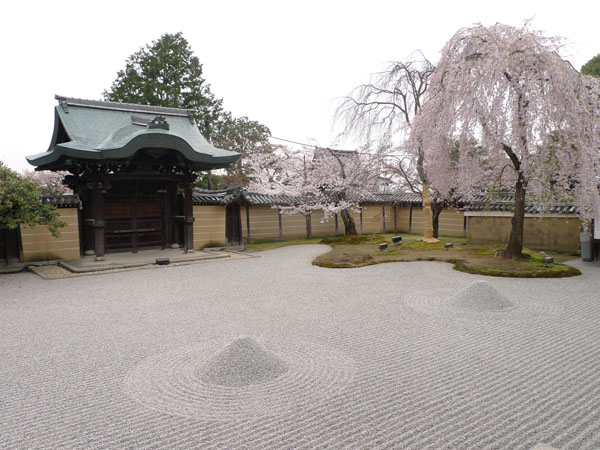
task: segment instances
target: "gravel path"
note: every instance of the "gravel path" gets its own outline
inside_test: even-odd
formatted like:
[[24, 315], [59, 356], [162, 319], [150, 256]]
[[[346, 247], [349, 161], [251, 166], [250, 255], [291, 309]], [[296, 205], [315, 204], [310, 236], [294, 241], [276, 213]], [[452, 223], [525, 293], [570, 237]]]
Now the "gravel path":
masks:
[[524, 280], [481, 277], [453, 271], [449, 264], [426, 262], [384, 264], [349, 270], [319, 268], [310, 264], [311, 259], [327, 250], [324, 246], [294, 246], [262, 253], [260, 257], [48, 281], [29, 273], [0, 276], [0, 448], [213, 448], [282, 449], [345, 448], [444, 449], [530, 449], [540, 442], [562, 449], [600, 449], [600, 267], [576, 263], [584, 275], [566, 279]]

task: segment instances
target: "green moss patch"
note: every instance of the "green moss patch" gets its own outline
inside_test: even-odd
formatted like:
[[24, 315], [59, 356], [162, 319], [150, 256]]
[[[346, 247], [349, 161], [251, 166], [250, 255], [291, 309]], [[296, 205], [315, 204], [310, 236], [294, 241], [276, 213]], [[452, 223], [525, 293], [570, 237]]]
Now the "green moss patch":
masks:
[[510, 268], [503, 269], [491, 267], [471, 267], [463, 261], [456, 261], [453, 268], [458, 271], [474, 274], [499, 277], [528, 278], [558, 278], [576, 276], [582, 274], [579, 270], [573, 267], [560, 264], [554, 264], [548, 267], [540, 266], [542, 267], [528, 267], [524, 269], [521, 267], [517, 270], [510, 270]]
[[362, 267], [368, 265], [376, 264], [377, 262], [369, 255], [365, 254], [341, 253], [336, 257], [335, 261], [327, 260], [324, 261], [320, 264], [315, 264], [315, 262], [312, 263], [321, 267], [334, 268], [351, 268]]
[[[289, 245], [308, 244], [325, 244], [331, 247], [330, 251], [314, 259], [312, 264], [326, 268], [357, 268], [380, 263], [422, 261], [438, 261], [452, 263], [456, 271], [489, 276], [524, 278], [550, 278], [567, 277], [579, 275], [581, 271], [561, 263], [574, 257], [561, 253], [542, 253], [526, 249], [522, 251], [530, 257], [526, 260], [515, 261], [498, 256], [506, 246], [501, 244], [468, 246], [465, 237], [456, 237], [442, 236], [438, 243], [428, 243], [421, 241], [422, 236], [402, 233], [403, 241], [398, 245], [392, 243], [391, 238], [399, 233], [393, 234], [364, 234], [352, 236], [328, 236], [309, 239], [302, 239], [282, 241], [277, 240], [263, 241], [247, 244], [246, 248], [252, 251], [267, 250]], [[543, 256], [554, 256], [555, 263], [546, 268], [543, 263]], [[378, 245], [385, 242], [389, 243], [386, 251], [381, 251]], [[445, 243], [454, 243], [452, 248], [445, 249]]]
[[[550, 278], [576, 276], [580, 274], [579, 270], [559, 263], [571, 258], [562, 254], [552, 254], [557, 262], [547, 267], [542, 263], [545, 255], [525, 248], [524, 253], [528, 255], [529, 259], [516, 261], [500, 257], [500, 253], [504, 246], [500, 245], [468, 246], [462, 237], [446, 237], [435, 243], [420, 242], [420, 236], [404, 236], [403, 243], [397, 246], [391, 243], [391, 235], [363, 235], [344, 239], [328, 240], [333, 249], [329, 252], [314, 259], [313, 264], [329, 268], [352, 268], [381, 263], [420, 261], [438, 261], [452, 263], [455, 270], [475, 274], [490, 276], [527, 278]], [[378, 243], [389, 242], [388, 251], [380, 251]], [[452, 242], [454, 247], [446, 249], [445, 243]]]
[[359, 235], [342, 236], [327, 238], [320, 241], [321, 244], [332, 245], [350, 245], [373, 244], [377, 244], [386, 242], [386, 238], [382, 235], [364, 234]]

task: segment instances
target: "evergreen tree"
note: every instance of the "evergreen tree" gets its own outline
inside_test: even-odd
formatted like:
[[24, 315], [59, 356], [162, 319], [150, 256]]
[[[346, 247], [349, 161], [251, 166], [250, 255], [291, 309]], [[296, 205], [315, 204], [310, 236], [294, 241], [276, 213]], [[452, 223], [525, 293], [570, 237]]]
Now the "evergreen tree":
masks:
[[125, 69], [119, 71], [110, 89], [103, 92], [105, 100], [119, 102], [188, 109], [195, 111], [195, 119], [201, 133], [207, 140], [217, 147], [242, 153], [242, 159], [227, 173], [244, 184], [246, 179], [244, 172], [245, 161], [257, 149], [270, 150], [268, 139], [271, 133], [267, 127], [246, 117], [236, 118], [223, 109], [223, 100], [215, 96], [203, 76], [203, 66], [195, 55], [186, 39], [179, 32], [175, 34], [167, 33], [133, 54], [127, 59]]
[[66, 226], [64, 222], [60, 221], [58, 212], [53, 206], [49, 205], [43, 204], [37, 186], [34, 182], [25, 179], [0, 162], [0, 228], [15, 229], [20, 225], [23, 225], [32, 227], [36, 225], [46, 225], [54, 236], [59, 236], [59, 228]]
[[581, 69], [581, 73], [585, 75], [590, 75], [595, 77], [600, 78], [600, 54], [598, 54], [587, 62], [587, 63], [583, 65]]

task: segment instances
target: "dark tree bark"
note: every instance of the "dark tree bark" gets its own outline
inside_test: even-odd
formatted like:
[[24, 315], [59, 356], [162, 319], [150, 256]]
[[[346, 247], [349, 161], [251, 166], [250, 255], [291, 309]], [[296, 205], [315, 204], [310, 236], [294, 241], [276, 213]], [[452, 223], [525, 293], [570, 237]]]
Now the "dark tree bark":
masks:
[[312, 229], [311, 214], [307, 214], [305, 215], [306, 223], [306, 235], [307, 239], [311, 239], [312, 237]]
[[439, 202], [434, 200], [432, 203], [432, 215], [433, 233], [433, 237], [437, 239], [439, 236], [439, 218], [442, 211], [445, 205], [443, 202]]
[[345, 229], [345, 235], [356, 235], [358, 234], [356, 228], [355, 222], [353, 218], [348, 210], [345, 210], [341, 211], [341, 216], [344, 223]]
[[522, 180], [520, 174], [515, 186], [515, 209], [513, 217], [511, 220], [512, 227], [508, 245], [505, 252], [506, 258], [520, 259], [524, 256], [522, 252], [523, 247], [524, 225], [525, 203], [525, 189]]
[[521, 259], [525, 257], [522, 252], [523, 245], [524, 225], [525, 204], [526, 182], [520, 169], [520, 161], [510, 146], [503, 145], [503, 149], [510, 159], [517, 174], [517, 180], [515, 184], [515, 209], [513, 217], [511, 221], [512, 226], [508, 245], [504, 252], [505, 258]]

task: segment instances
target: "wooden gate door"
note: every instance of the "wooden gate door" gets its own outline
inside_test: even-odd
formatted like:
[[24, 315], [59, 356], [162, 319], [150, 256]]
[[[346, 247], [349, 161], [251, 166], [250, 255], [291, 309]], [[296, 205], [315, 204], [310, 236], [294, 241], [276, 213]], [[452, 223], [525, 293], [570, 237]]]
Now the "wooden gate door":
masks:
[[16, 263], [20, 262], [22, 258], [22, 248], [20, 227], [18, 227], [12, 231], [5, 228], [0, 228], [0, 265]]
[[106, 252], [132, 251], [136, 253], [139, 249], [150, 248], [163, 248], [165, 245], [163, 211], [161, 198], [157, 195], [110, 194], [105, 197], [105, 240]]
[[241, 219], [240, 204], [231, 204], [226, 207], [226, 238], [228, 245], [235, 246], [242, 245], [242, 236]]

